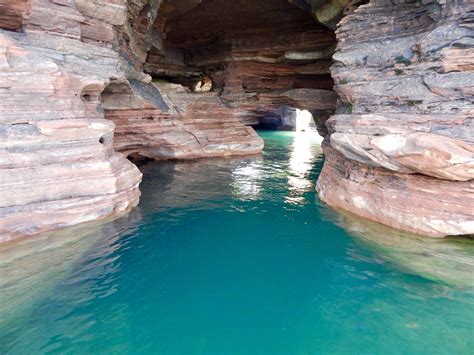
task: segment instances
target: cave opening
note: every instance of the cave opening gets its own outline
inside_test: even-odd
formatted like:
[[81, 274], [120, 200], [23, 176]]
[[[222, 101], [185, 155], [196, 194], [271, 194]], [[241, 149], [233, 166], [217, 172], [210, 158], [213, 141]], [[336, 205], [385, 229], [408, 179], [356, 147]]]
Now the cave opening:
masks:
[[307, 110], [303, 110], [285, 105], [282, 105], [279, 110], [260, 112], [260, 116], [256, 115], [258, 119], [256, 123], [251, 125], [255, 130], [260, 131], [268, 130], [302, 132], [308, 132], [318, 134], [313, 115]]
[[188, 159], [259, 154], [263, 150], [264, 142], [254, 129], [298, 130], [296, 116], [303, 121], [311, 117], [318, 132], [323, 137], [328, 134], [324, 123], [335, 112], [337, 99], [331, 74], [332, 56], [336, 47], [336, 35], [332, 26], [319, 20], [313, 8], [301, 5], [306, 1], [284, 0], [238, 0], [230, 2], [223, 0], [163, 0], [158, 6], [138, 9], [129, 19], [130, 31], [125, 39], [121, 54], [137, 70], [125, 79], [112, 79], [101, 95], [101, 106], [107, 118], [115, 123], [114, 149], [129, 157], [137, 154], [153, 160]]
[[[195, 95], [201, 95], [211, 92], [219, 97], [228, 108], [235, 111], [243, 124], [259, 129], [272, 127], [267, 121], [283, 120], [291, 110], [307, 110], [313, 117], [320, 134], [325, 134], [324, 122], [334, 113], [336, 105], [336, 95], [333, 91], [333, 82], [330, 72], [336, 41], [334, 30], [318, 22], [303, 2], [283, 0], [241, 0], [229, 2], [224, 0], [182, 1], [164, 0], [158, 11], [152, 27], [156, 34], [149, 48], [144, 66], [145, 73], [152, 75], [155, 84], [173, 83], [182, 85]], [[280, 128], [285, 128], [283, 123]]]

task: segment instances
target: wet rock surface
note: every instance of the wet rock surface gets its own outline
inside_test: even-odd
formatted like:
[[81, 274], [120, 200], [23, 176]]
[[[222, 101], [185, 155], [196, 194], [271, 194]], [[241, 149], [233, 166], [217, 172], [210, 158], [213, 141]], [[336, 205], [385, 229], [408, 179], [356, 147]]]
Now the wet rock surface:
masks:
[[474, 187], [471, 181], [453, 181], [443, 180], [419, 174], [408, 174], [398, 173], [385, 169], [373, 167], [348, 159], [332, 147], [327, 146], [324, 150], [326, 160], [317, 185], [318, 194], [321, 199], [330, 205], [395, 228], [419, 234], [435, 237], [443, 237], [447, 235], [465, 235], [472, 234], [473, 222]]

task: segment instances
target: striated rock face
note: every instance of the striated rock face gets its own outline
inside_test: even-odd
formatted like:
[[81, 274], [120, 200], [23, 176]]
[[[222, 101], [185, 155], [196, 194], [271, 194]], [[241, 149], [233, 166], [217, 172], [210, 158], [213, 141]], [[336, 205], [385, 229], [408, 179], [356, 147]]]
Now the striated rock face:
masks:
[[260, 153], [263, 148], [263, 141], [252, 128], [244, 126], [235, 115], [233, 110], [224, 105], [216, 93], [192, 93], [178, 84], [145, 84], [134, 81], [122, 83], [111, 83], [102, 95], [106, 118], [116, 123], [115, 149], [130, 157], [137, 155], [153, 159], [183, 159]]
[[141, 173], [121, 155], [115, 152], [112, 147], [113, 123], [105, 120], [66, 119], [19, 123], [10, 126], [0, 125], [0, 193], [2, 197], [0, 201], [0, 241], [6, 241], [22, 235], [34, 234], [43, 231], [63, 227], [122, 213], [137, 205], [140, 193], [137, 187], [141, 180]]
[[328, 204], [351, 212], [368, 219], [400, 229], [424, 235], [436, 237], [442, 237], [448, 235], [458, 235], [471, 234], [474, 227], [473, 213], [474, 199], [474, 187], [472, 181], [455, 182], [422, 175], [396, 173], [390, 170], [369, 166], [347, 158], [333, 148], [328, 146], [324, 150], [326, 160], [318, 182], [319, 197]]
[[373, 0], [342, 20], [337, 31], [338, 45], [332, 70], [339, 101], [337, 114], [326, 123], [331, 134], [326, 147], [326, 163], [318, 183], [319, 196], [327, 203], [379, 222], [398, 228], [436, 237], [474, 234], [474, 73], [472, 52], [474, 31], [472, 26], [474, 7], [469, 1], [446, 2], [442, 1], [404, 2], [393, 3], [381, 0]]
[[310, 110], [320, 133], [326, 137], [326, 163], [317, 186], [322, 199], [328, 203], [391, 226], [433, 236], [473, 234], [474, 122], [473, 6], [469, 0], [394, 0], [225, 0], [0, 0], [0, 241], [122, 213], [138, 204], [140, 171], [125, 158], [182, 159], [259, 153], [264, 144], [250, 126], [270, 117], [280, 117], [286, 108]]
[[158, 11], [158, 16], [153, 27], [163, 40], [152, 45], [144, 67], [145, 71], [154, 77], [158, 77], [193, 88], [205, 77], [212, 80], [212, 88], [243, 123], [249, 125], [256, 125], [266, 116], [278, 116], [283, 105], [311, 111], [319, 124], [319, 128], [324, 131], [324, 122], [335, 110], [336, 96], [332, 89], [333, 81], [330, 75], [331, 57], [334, 52], [335, 40], [334, 31], [316, 22], [310, 11], [291, 4], [286, 0], [240, 0], [231, 2], [224, 0], [207, 0], [203, 1], [164, 1]]
[[[473, 127], [469, 121], [473, 119], [467, 115], [435, 115], [385, 114], [384, 116], [372, 114], [365, 115], [338, 115], [332, 118], [328, 123], [334, 133], [331, 136], [331, 145], [349, 158], [367, 165], [382, 167], [396, 172], [416, 174], [416, 173], [453, 181], [467, 181], [473, 178], [474, 170], [474, 135], [471, 135]], [[433, 123], [439, 121], [438, 126], [433, 127]]]
[[113, 149], [114, 124], [104, 118], [100, 105], [100, 94], [111, 77], [125, 76], [124, 66], [117, 51], [112, 48], [115, 39], [114, 26], [127, 17], [124, 5], [108, 3], [94, 4], [78, 1], [43, 1], [0, 1], [0, 9], [5, 10], [0, 17], [0, 27], [9, 30], [0, 32], [0, 241], [6, 241], [21, 236], [124, 213], [138, 204], [141, 175], [137, 168]]

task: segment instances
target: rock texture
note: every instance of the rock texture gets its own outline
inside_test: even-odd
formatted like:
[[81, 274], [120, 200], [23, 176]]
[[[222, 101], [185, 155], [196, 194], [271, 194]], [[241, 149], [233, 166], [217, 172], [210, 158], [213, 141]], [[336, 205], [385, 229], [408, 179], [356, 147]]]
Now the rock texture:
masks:
[[[140, 193], [138, 187], [142, 175], [137, 169], [112, 147], [114, 124], [104, 119], [99, 106], [99, 95], [111, 76], [124, 75], [118, 54], [106, 40], [114, 38], [111, 21], [119, 20], [99, 11], [91, 18], [84, 16], [79, 8], [86, 10], [89, 5], [84, 3], [39, 1], [33, 3], [25, 1], [1, 2], [0, 8], [7, 9], [0, 18], [0, 27], [19, 32], [0, 31], [0, 241], [6, 241], [21, 236], [123, 213], [137, 205]], [[108, 4], [99, 8], [124, 16], [126, 8]]]
[[145, 71], [155, 77], [161, 78], [193, 88], [205, 77], [211, 79], [213, 90], [244, 124], [256, 125], [266, 116], [280, 116], [282, 105], [308, 110], [316, 117], [320, 129], [324, 131], [324, 122], [335, 110], [336, 96], [332, 89], [333, 81], [330, 75], [331, 58], [335, 47], [334, 31], [316, 22], [311, 13], [291, 4], [286, 0], [241, 0], [229, 2], [224, 0], [207, 0], [203, 1], [165, 1], [159, 9], [153, 30], [160, 34], [161, 42], [156, 42], [151, 48], [144, 66]]
[[424, 235], [439, 237], [450, 235], [462, 235], [472, 233], [474, 226], [473, 214], [474, 198], [474, 187], [472, 181], [460, 182], [439, 179], [417, 174], [403, 174], [380, 168], [369, 166], [347, 158], [333, 148], [328, 146], [324, 150], [326, 161], [318, 182], [319, 197], [328, 204], [351, 212], [368, 219], [400, 229]]
[[320, 133], [326, 137], [327, 160], [318, 184], [320, 196], [328, 203], [391, 226], [433, 236], [474, 233], [473, 220], [473, 97], [474, 93], [473, 36], [473, 6], [469, 0], [371, 0], [207, 0], [0, 0], [0, 241], [122, 213], [138, 204], [140, 171], [124, 157], [170, 159], [252, 154], [262, 151], [263, 142], [248, 125], [260, 124], [267, 117], [281, 118], [287, 107], [311, 111]]
[[[0, 189], [2, 196], [0, 203], [0, 241], [122, 213], [138, 204], [141, 175], [137, 168], [114, 150], [156, 158], [192, 158], [210, 156], [255, 153], [264, 148], [261, 139], [249, 128], [245, 127], [215, 93], [209, 93], [209, 83], [205, 83], [200, 95], [192, 95], [181, 86], [171, 85], [153, 90], [150, 76], [143, 72], [145, 62], [153, 51], [162, 50], [167, 61], [176, 61], [178, 49], [168, 46], [164, 36], [164, 21], [168, 15], [169, 2], [141, 0], [101, 0], [92, 2], [83, 0], [0, 0]], [[106, 111], [107, 121], [104, 116], [104, 96], [109, 95], [108, 104], [122, 97], [110, 98], [109, 83], [136, 83], [140, 89], [132, 94], [138, 105], [110, 105]], [[185, 11], [188, 7], [197, 5], [200, 1], [184, 1], [177, 13]], [[117, 142], [113, 143], [114, 125], [110, 119], [118, 123]], [[166, 92], [162, 105], [158, 102], [161, 96], [160, 91]], [[186, 63], [187, 72], [194, 73], [192, 67]]]
[[261, 152], [263, 148], [263, 141], [252, 128], [244, 126], [236, 116], [233, 110], [224, 105], [216, 93], [194, 93], [180, 85], [167, 83], [153, 84], [144, 84], [135, 81], [111, 83], [102, 95], [106, 118], [116, 123], [115, 149], [129, 156], [140, 156], [153, 159], [184, 159], [236, 155], [256, 154]]
[[436, 237], [474, 234], [474, 72], [472, 55], [474, 7], [469, 1], [446, 2], [442, 1], [404, 2], [391, 3], [381, 0], [373, 0], [342, 20], [337, 31], [338, 43], [332, 73], [339, 99], [338, 113], [326, 123], [331, 134], [326, 147], [326, 163], [318, 183], [319, 196], [329, 204], [394, 227]]

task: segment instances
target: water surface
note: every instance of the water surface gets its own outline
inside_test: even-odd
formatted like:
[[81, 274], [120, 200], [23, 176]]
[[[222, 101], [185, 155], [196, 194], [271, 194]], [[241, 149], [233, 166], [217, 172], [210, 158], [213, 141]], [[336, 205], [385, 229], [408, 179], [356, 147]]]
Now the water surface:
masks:
[[141, 206], [127, 216], [111, 222], [92, 224], [0, 246], [0, 353], [21, 354], [51, 353], [188, 354], [466, 354], [474, 350], [474, 300], [473, 296], [474, 242], [468, 239], [436, 240], [402, 233], [331, 210], [320, 203], [315, 193], [315, 183], [323, 161], [319, 144], [306, 133], [262, 133], [267, 144], [263, 156], [243, 158], [154, 163], [144, 166]]

